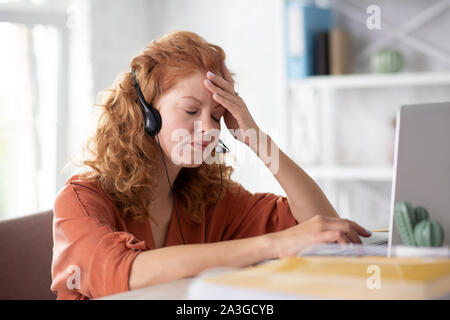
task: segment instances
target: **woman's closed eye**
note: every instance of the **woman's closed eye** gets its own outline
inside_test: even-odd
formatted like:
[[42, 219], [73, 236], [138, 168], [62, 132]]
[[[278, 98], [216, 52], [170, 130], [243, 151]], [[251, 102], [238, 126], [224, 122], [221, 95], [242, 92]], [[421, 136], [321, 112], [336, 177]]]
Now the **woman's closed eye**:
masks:
[[[186, 113], [191, 114], [189, 115], [194, 115], [198, 112], [196, 111], [187, 111], [186, 109]], [[220, 123], [220, 117], [216, 118], [213, 116], [211, 116], [212, 119], [217, 122]]]

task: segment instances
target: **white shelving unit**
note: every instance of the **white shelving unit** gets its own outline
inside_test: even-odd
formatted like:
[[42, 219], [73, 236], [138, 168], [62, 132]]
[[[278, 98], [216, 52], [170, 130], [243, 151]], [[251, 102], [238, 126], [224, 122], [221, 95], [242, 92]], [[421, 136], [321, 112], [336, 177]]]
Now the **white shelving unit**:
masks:
[[[322, 120], [321, 120], [323, 131], [321, 135], [323, 142], [322, 151], [323, 149], [322, 165], [308, 165], [303, 167], [310, 175], [318, 178], [341, 179], [373, 180], [388, 181], [392, 179], [393, 168], [384, 165], [378, 166], [342, 166], [336, 165], [335, 144], [334, 137], [335, 121], [334, 123], [335, 108], [338, 103], [334, 99], [334, 94], [337, 90], [348, 89], [377, 89], [399, 87], [450, 86], [450, 72], [434, 73], [430, 72], [426, 73], [373, 74], [362, 75], [358, 74], [331, 76], [314, 76], [303, 79], [288, 81], [288, 98], [294, 92], [304, 92], [309, 91], [316, 95], [320, 94], [322, 105], [313, 106], [321, 109]], [[288, 103], [289, 108], [287, 114], [289, 118], [292, 113], [292, 109], [296, 104]], [[287, 135], [291, 138], [288, 144], [293, 148], [293, 135]], [[290, 118], [286, 123], [292, 123]]]
[[[373, 201], [384, 202], [379, 194], [370, 195], [370, 190], [359, 182], [383, 183], [389, 188], [393, 177], [393, 167], [384, 163], [373, 165], [357, 164], [359, 165], [343, 164], [337, 155], [336, 130], [338, 125], [337, 120], [337, 112], [344, 112], [340, 108], [339, 94], [345, 91], [348, 96], [366, 89], [369, 94], [372, 89], [383, 92], [385, 88], [398, 90], [419, 88], [436, 87], [450, 87], [450, 72], [440, 73], [423, 73], [373, 74], [358, 74], [334, 76], [315, 76], [297, 80], [287, 81], [288, 131], [288, 145], [293, 157], [306, 173], [320, 183], [325, 193], [337, 210], [341, 210], [340, 214], [347, 216], [341, 211], [352, 211], [349, 204], [344, 210], [337, 204], [344, 202], [338, 192], [339, 184], [344, 183], [351, 185], [355, 193], [362, 189], [366, 196], [372, 197]], [[317, 116], [317, 120], [319, 135], [317, 150], [318, 158], [314, 161], [305, 161], [295, 155], [296, 145], [303, 139], [295, 134], [296, 117], [300, 103], [303, 109], [308, 108], [314, 111]], [[294, 101], [296, 96], [306, 98], [304, 102]], [[373, 148], [380, 148], [380, 146], [373, 146]], [[297, 125], [302, 125], [300, 120]], [[313, 98], [308, 100], [308, 96]], [[382, 96], [378, 99], [383, 100]]]
[[[367, 42], [362, 41], [352, 50], [352, 68], [355, 72], [369, 69], [371, 58], [382, 48], [395, 48], [403, 52], [407, 62], [405, 70], [448, 70], [444, 72], [414, 72], [391, 74], [355, 74], [334, 76], [314, 76], [297, 80], [286, 80], [285, 86], [287, 152], [307, 173], [319, 183], [329, 199], [341, 215], [346, 216], [346, 212], [356, 214], [369, 224], [377, 219], [382, 213], [388, 216], [389, 206], [389, 199], [385, 199], [393, 178], [392, 155], [394, 133], [391, 123], [396, 111], [404, 104], [450, 100], [450, 54], [443, 42], [434, 37], [427, 38], [426, 34], [432, 32], [429, 25], [450, 13], [450, 2], [446, 0], [435, 1], [424, 7], [416, 8], [415, 12], [407, 19], [401, 20], [395, 19], [393, 14], [383, 15], [382, 28], [375, 33], [366, 27], [367, 17], [367, 2], [343, 1], [327, 1], [338, 22], [338, 26], [351, 31], [352, 39], [371, 39]], [[390, 13], [403, 10], [404, 3], [393, 4], [389, 1], [389, 7]], [[387, 225], [369, 225], [373, 227], [386, 227]], [[348, 190], [347, 194], [342, 194], [341, 190]], [[382, 206], [387, 203], [387, 209]]]
[[358, 74], [327, 76], [313, 76], [308, 78], [297, 80], [292, 80], [288, 83], [291, 90], [307, 87], [325, 90], [333, 89], [334, 90], [340, 89], [371, 88], [396, 87], [418, 86], [450, 85], [450, 72], [444, 72], [440, 73], [432, 72], [422, 73], [410, 73], [388, 74], [368, 74], [364, 75]]
[[[450, 72], [436, 73], [421, 73], [380, 74], [327, 76], [315, 76], [297, 80], [292, 80], [288, 82], [288, 116], [287, 123], [291, 124], [287, 131], [292, 133], [292, 119], [290, 118], [293, 112], [292, 108], [296, 107], [295, 103], [289, 102], [289, 98], [295, 92], [300, 92], [309, 95], [320, 96], [319, 105], [311, 106], [314, 108], [320, 108], [320, 113], [321, 117], [320, 121], [322, 129], [321, 135], [322, 141], [320, 165], [310, 165], [305, 167], [311, 175], [322, 178], [343, 179], [380, 180], [390, 181], [392, 177], [392, 168], [384, 165], [374, 167], [368, 166], [340, 166], [336, 164], [335, 135], [335, 116], [336, 108], [339, 103], [335, 98], [336, 91], [346, 89], [377, 89], [401, 87], [409, 88], [413, 87], [436, 86], [450, 86]], [[294, 135], [288, 134], [290, 147], [294, 147]]]

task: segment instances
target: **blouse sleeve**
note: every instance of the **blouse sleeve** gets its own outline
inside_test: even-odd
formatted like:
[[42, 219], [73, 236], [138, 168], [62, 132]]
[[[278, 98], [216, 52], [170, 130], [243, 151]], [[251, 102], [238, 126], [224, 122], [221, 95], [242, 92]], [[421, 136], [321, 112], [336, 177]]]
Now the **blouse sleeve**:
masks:
[[137, 240], [131, 233], [116, 230], [115, 216], [112, 208], [100, 194], [90, 188], [68, 183], [57, 196], [54, 203], [53, 236], [54, 241], [52, 267], [52, 281], [51, 290], [56, 293], [58, 299], [75, 299], [96, 298], [129, 290], [129, 272], [134, 258], [145, 249], [145, 242]]
[[286, 197], [269, 193], [251, 193], [240, 184], [236, 183], [229, 194], [229, 201], [230, 205], [228, 215], [228, 220], [226, 229], [224, 233], [223, 240], [227, 240], [252, 237], [264, 234], [283, 230], [298, 224], [291, 211]]

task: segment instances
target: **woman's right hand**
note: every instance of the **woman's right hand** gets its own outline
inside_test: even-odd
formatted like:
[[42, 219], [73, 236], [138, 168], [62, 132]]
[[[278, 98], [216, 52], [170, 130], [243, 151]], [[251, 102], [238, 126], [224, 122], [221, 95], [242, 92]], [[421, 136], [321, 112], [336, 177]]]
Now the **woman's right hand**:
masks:
[[285, 230], [268, 234], [265, 235], [271, 240], [272, 247], [275, 251], [276, 258], [282, 258], [295, 255], [308, 246], [320, 243], [331, 243], [336, 242], [342, 245], [353, 243], [361, 244], [360, 236], [369, 237], [371, 233], [356, 223], [350, 220], [333, 217], [328, 217], [321, 215], [315, 215], [315, 216], [295, 226]]

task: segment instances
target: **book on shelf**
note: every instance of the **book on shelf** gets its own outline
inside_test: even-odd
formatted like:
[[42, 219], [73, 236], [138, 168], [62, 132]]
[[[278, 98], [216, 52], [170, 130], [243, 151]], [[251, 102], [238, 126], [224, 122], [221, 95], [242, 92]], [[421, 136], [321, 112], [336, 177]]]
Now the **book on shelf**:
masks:
[[349, 32], [340, 28], [334, 27], [333, 17], [333, 13], [331, 9], [324, 7], [319, 7], [310, 2], [302, 0], [285, 0], [285, 23], [284, 27], [285, 41], [286, 69], [288, 79], [299, 79], [315, 75], [336, 75], [349, 74], [351, 71], [351, 38]]
[[329, 31], [329, 70], [331, 75], [336, 75], [347, 74], [351, 72], [351, 43], [350, 34], [346, 31], [342, 29], [334, 28]]
[[351, 71], [351, 45], [350, 36], [348, 32], [342, 29], [337, 28], [333, 28], [329, 30], [316, 32], [314, 43], [314, 59], [315, 63], [314, 67], [314, 75], [336, 75], [349, 74]]
[[330, 9], [319, 7], [315, 5], [306, 3], [301, 0], [286, 0], [285, 13], [285, 49], [287, 65], [287, 77], [290, 79], [296, 79], [314, 75], [315, 71], [315, 50], [314, 45], [317, 32], [329, 30], [332, 25], [332, 14]]
[[329, 55], [330, 52], [329, 47], [329, 31], [318, 31], [315, 36], [314, 46], [315, 66], [314, 75], [326, 75], [330, 74], [329, 61], [330, 56]]

